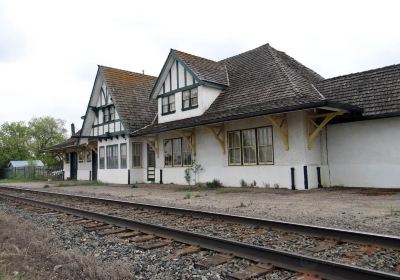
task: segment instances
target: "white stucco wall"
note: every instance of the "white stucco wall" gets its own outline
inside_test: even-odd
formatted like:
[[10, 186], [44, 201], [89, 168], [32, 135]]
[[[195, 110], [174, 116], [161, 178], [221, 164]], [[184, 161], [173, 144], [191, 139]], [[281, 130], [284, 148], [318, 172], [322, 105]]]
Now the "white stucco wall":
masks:
[[91, 162], [87, 162], [85, 157], [84, 162], [79, 162], [79, 159], [78, 162], [77, 179], [78, 180], [91, 180], [90, 175], [92, 164]]
[[218, 96], [222, 90], [204, 86], [198, 86], [198, 107], [193, 109], [187, 110], [182, 111], [182, 92], [175, 93], [175, 105], [176, 109], [175, 113], [166, 115], [162, 115], [162, 98], [158, 98], [158, 117], [159, 123], [161, 123], [183, 119], [202, 115], [211, 105], [215, 100]]
[[[111, 145], [118, 144], [118, 152], [119, 168], [120, 166], [120, 143], [129, 143], [128, 138], [120, 137], [111, 139], [101, 141], [103, 142], [98, 142], [98, 148], [104, 145], [105, 149], [105, 169], [98, 169], [97, 177], [99, 181], [107, 183], [126, 184], [128, 183], [128, 168], [122, 169], [121, 168], [115, 169], [107, 169], [107, 165], [106, 148], [107, 145]], [[130, 151], [130, 147], [131, 146], [127, 145], [127, 166], [130, 167], [130, 156], [129, 158]], [[100, 158], [98, 155], [98, 159], [100, 162]], [[100, 168], [100, 164], [98, 161], [98, 165]]]
[[[323, 161], [322, 152], [321, 137], [317, 137], [311, 150], [307, 149], [307, 133], [304, 112], [295, 112], [288, 114], [289, 122], [289, 150], [286, 151], [278, 132], [274, 129], [273, 131], [274, 151], [274, 165], [236, 166], [228, 166], [228, 153], [223, 154], [219, 145], [210, 132], [202, 127], [196, 128], [196, 135], [197, 151], [196, 160], [203, 166], [204, 170], [200, 174], [199, 181], [204, 182], [219, 179], [225, 186], [240, 186], [241, 178], [250, 184], [254, 179], [259, 187], [268, 184], [273, 188], [276, 183], [281, 188], [291, 188], [291, 167], [295, 168], [295, 179], [296, 189], [304, 189], [304, 177], [303, 166], [306, 165], [308, 170], [308, 180], [309, 188], [314, 188], [318, 186], [317, 177], [317, 167], [321, 167], [322, 184], [325, 186], [329, 185], [327, 165]], [[163, 179], [164, 183], [186, 184], [184, 177], [184, 171], [187, 167], [164, 167], [164, 163], [163, 140], [173, 138], [180, 137], [176, 132], [162, 133], [159, 138], [160, 151], [160, 155], [157, 159], [156, 181], [159, 181], [159, 170], [163, 168]], [[234, 130], [260, 127], [270, 125], [270, 123], [262, 117], [248, 119], [235, 121], [225, 123], [225, 138], [227, 131]]]
[[400, 117], [390, 118], [355, 122], [331, 125], [328, 126], [328, 160], [330, 168], [330, 179], [332, 185], [359, 187], [400, 187], [400, 145], [397, 143], [400, 138]]
[[64, 180], [67, 180], [70, 176], [70, 164], [69, 162], [67, 163], [64, 159], [63, 163], [64, 175]]

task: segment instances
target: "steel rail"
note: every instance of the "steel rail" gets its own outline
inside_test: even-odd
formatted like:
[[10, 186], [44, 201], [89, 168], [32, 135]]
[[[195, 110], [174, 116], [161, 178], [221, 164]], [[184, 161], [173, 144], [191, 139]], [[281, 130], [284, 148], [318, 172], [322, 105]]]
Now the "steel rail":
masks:
[[341, 229], [297, 223], [287, 222], [275, 220], [256, 218], [252, 217], [213, 212], [163, 206], [152, 204], [147, 204], [127, 201], [101, 198], [70, 194], [42, 191], [23, 188], [9, 187], [1, 186], [0, 189], [25, 192], [63, 197], [67, 198], [84, 199], [92, 201], [119, 205], [171, 213], [188, 216], [213, 219], [219, 219], [227, 222], [252, 225], [253, 226], [260, 226], [272, 228], [309, 235], [317, 236], [325, 238], [332, 238], [337, 240], [355, 243], [370, 244], [393, 249], [400, 249], [400, 237], [390, 235], [376, 234], [365, 232]]
[[113, 225], [142, 232], [148, 234], [152, 234], [164, 238], [172, 239], [179, 242], [202, 247], [202, 248], [233, 255], [237, 257], [243, 258], [257, 262], [270, 263], [278, 267], [292, 271], [310, 273], [315, 274], [325, 279], [340, 280], [352, 280], [356, 279], [371, 280], [400, 280], [400, 275], [399, 275], [352, 266], [300, 255], [274, 249], [251, 245], [240, 242], [228, 240], [210, 236], [175, 229], [109, 215], [55, 204], [11, 195], [0, 194], [3, 199], [9, 199], [74, 215], [84, 218], [94, 220]]

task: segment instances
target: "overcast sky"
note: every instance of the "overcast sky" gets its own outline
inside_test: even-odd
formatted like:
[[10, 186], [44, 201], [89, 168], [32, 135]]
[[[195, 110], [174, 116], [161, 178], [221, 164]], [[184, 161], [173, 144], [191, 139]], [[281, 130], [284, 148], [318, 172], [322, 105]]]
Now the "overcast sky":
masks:
[[154, 75], [158, 75], [169, 51], [173, 48], [215, 60], [219, 60], [257, 47], [266, 43], [290, 55], [326, 78], [365, 70], [400, 63], [400, 1], [304, 1], [220, 1], [216, 0], [186, 1], [88, 1], [0, 0], [0, 124], [6, 121], [28, 120], [32, 117], [49, 115], [66, 120], [68, 125], [73, 121], [79, 127], [90, 96], [98, 64]]

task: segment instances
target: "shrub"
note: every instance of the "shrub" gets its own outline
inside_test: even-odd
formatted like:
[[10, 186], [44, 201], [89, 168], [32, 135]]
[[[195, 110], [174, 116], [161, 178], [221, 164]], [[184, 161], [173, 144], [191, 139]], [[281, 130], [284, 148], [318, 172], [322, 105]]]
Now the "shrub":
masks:
[[184, 178], [190, 187], [192, 178], [191, 174], [191, 170], [190, 168], [186, 168], [184, 172], [185, 173]]
[[185, 194], [187, 195], [184, 196], [184, 199], [190, 199], [191, 197], [191, 193], [189, 192]]
[[241, 187], [248, 187], [248, 183], [243, 179], [241, 179], [240, 184]]
[[213, 189], [218, 188], [222, 188], [223, 186], [223, 185], [218, 179], [214, 179], [210, 182], [206, 182], [206, 187], [209, 188]]

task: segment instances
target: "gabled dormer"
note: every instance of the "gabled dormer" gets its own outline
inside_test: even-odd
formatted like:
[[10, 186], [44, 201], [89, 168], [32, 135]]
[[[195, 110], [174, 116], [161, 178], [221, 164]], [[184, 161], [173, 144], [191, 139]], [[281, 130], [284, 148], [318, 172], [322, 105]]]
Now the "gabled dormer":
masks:
[[156, 78], [152, 76], [99, 65], [92, 92], [84, 119], [82, 130], [82, 137], [107, 138], [114, 136], [123, 135], [136, 131], [148, 125], [155, 119], [156, 113], [156, 105], [154, 100], [149, 100], [148, 95], [154, 85]]
[[108, 137], [125, 133], [125, 128], [121, 120], [113, 98], [113, 94], [111, 88], [107, 84], [99, 67], [96, 77], [92, 93], [84, 120], [82, 131], [82, 135], [92, 137]]
[[217, 62], [175, 50], [171, 50], [151, 93], [151, 98], [158, 100], [158, 122], [160, 123], [193, 117], [202, 115], [210, 106], [218, 96], [222, 90], [229, 85], [229, 81], [225, 65], [221, 62]]

